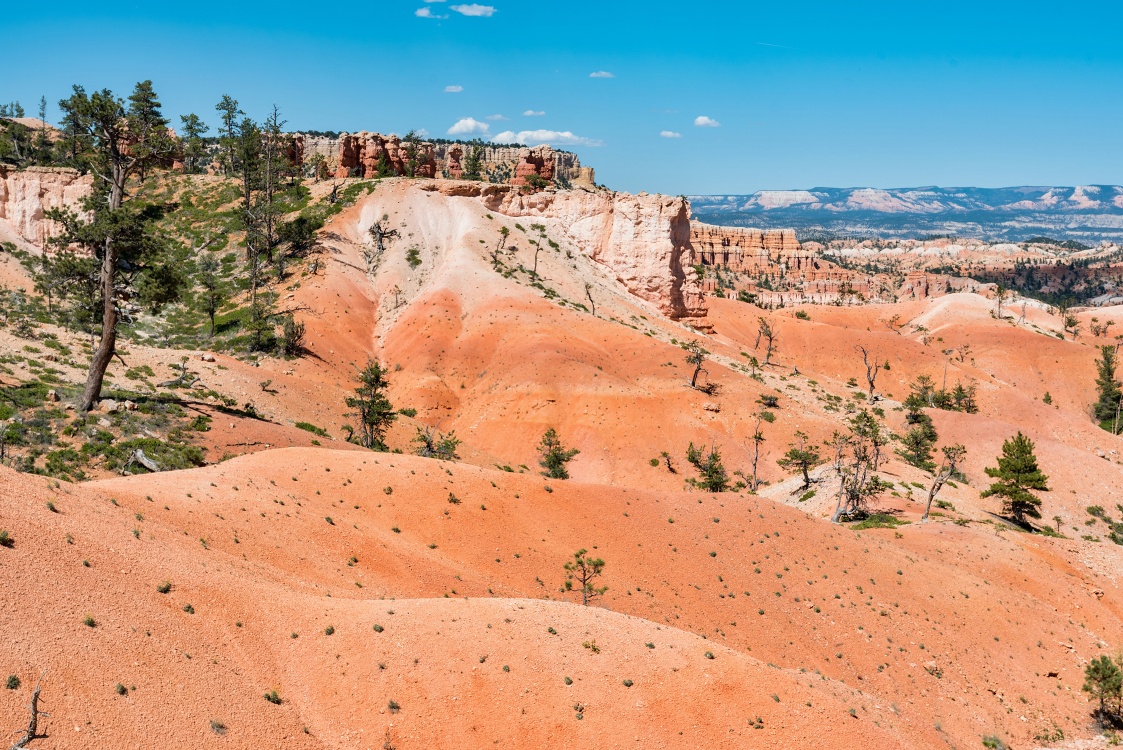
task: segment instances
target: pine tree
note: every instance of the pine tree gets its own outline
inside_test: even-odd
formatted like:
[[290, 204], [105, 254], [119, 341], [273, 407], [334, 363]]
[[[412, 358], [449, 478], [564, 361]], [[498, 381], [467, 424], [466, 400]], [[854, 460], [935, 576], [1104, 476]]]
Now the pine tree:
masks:
[[780, 467], [786, 470], [798, 469], [802, 472], [803, 482], [803, 489], [809, 488], [811, 481], [809, 475], [809, 470], [823, 462], [816, 446], [807, 442], [808, 436], [799, 430], [795, 434], [796, 442], [791, 444], [788, 451], [777, 462]]
[[543, 436], [539, 445], [540, 459], [540, 465], [544, 470], [543, 475], [549, 478], [562, 480], [569, 479], [569, 475], [566, 464], [581, 452], [577, 449], [566, 449], [562, 444], [555, 430], [552, 426]]
[[389, 384], [384, 375], [384, 371], [377, 361], [369, 360], [366, 366], [359, 372], [358, 385], [355, 390], [356, 396], [346, 398], [346, 406], [356, 410], [352, 414], [358, 417], [360, 432], [357, 442], [367, 448], [382, 451], [387, 450], [384, 440], [385, 432], [396, 418], [396, 414], [386, 394]]
[[1027, 525], [1026, 517], [1040, 519], [1041, 500], [1030, 491], [1049, 491], [1047, 484], [1048, 477], [1039, 470], [1033, 442], [1019, 431], [1015, 437], [1004, 442], [1001, 456], [997, 458], [998, 468], [985, 468], [988, 476], [998, 480], [982, 493], [980, 497], [1000, 496], [1003, 501], [1003, 512], [1011, 515], [1014, 521], [1020, 525]]
[[215, 333], [215, 317], [220, 308], [228, 301], [230, 294], [229, 286], [221, 272], [220, 262], [213, 254], [206, 254], [201, 257], [198, 263], [198, 273], [196, 277], [200, 292], [195, 296], [200, 306], [207, 316], [210, 324], [209, 337], [213, 337]]
[[1093, 407], [1095, 419], [1106, 429], [1112, 429], [1118, 412], [1123, 391], [1120, 382], [1114, 378], [1117, 365], [1117, 354], [1114, 346], [1107, 345], [1100, 347], [1101, 356], [1096, 361], [1097, 376], [1095, 381], [1098, 397]]
[[236, 167], [236, 160], [235, 153], [237, 146], [236, 140], [240, 116], [245, 114], [240, 110], [237, 100], [224, 94], [221, 100], [214, 108], [220, 113], [222, 123], [219, 132], [222, 156], [221, 161], [226, 175], [230, 176], [234, 174]]
[[470, 142], [467, 146], [463, 166], [463, 178], [469, 180], [478, 180], [482, 179], [483, 167], [484, 146], [482, 142], [477, 140]]
[[588, 558], [586, 549], [582, 549], [574, 553], [574, 559], [564, 565], [567, 575], [565, 583], [565, 592], [574, 590], [574, 582], [580, 585], [575, 588], [581, 593], [583, 605], [587, 606], [592, 599], [603, 594], [608, 590], [607, 586], [597, 587], [593, 584], [593, 580], [601, 576], [605, 565], [604, 560], [597, 558]]
[[[53, 240], [60, 247], [76, 244], [86, 249], [99, 262], [98, 291], [102, 315], [100, 340], [93, 354], [79, 408], [88, 412], [100, 395], [105, 372], [116, 353], [116, 339], [123, 300], [137, 291], [150, 293], [149, 306], [165, 303], [177, 297], [183, 279], [152, 223], [161, 215], [161, 208], [126, 199], [126, 185], [130, 177], [159, 164], [175, 150], [150, 82], [140, 82], [130, 98], [129, 108], [107, 88], [88, 96], [77, 86], [72, 97], [59, 103], [65, 119], [72, 121], [84, 140], [92, 145], [88, 158], [95, 176], [94, 188], [82, 207], [92, 216], [87, 222], [71, 211], [53, 210], [47, 216], [63, 225], [63, 232]], [[146, 288], [133, 283], [144, 275], [160, 275], [160, 283]]]
[[201, 137], [211, 129], [196, 115], [191, 114], [184, 116], [180, 116], [183, 133], [183, 151], [184, 161], [187, 173], [191, 174], [198, 173], [200, 160], [206, 155], [206, 147]]
[[713, 493], [725, 492], [730, 490], [730, 480], [721, 458], [720, 451], [717, 446], [712, 446], [707, 454], [703, 448], [696, 448], [691, 441], [687, 450], [687, 461], [693, 465], [700, 475], [698, 479], [691, 479], [687, 481], [692, 485]]
[[1099, 701], [1099, 714], [1101, 718], [1105, 718], [1108, 701], [1113, 698], [1118, 701], [1123, 693], [1123, 672], [1115, 662], [1107, 655], [1092, 659], [1085, 669], [1085, 682], [1081, 690], [1089, 693]]

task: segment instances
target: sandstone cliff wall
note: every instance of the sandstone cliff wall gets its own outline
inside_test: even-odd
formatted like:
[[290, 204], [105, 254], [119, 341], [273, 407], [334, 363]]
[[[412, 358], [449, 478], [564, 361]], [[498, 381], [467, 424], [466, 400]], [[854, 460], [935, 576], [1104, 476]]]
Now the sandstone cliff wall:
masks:
[[690, 206], [684, 198], [645, 194], [633, 195], [603, 191], [549, 191], [527, 194], [515, 189], [495, 187], [483, 190], [482, 199], [489, 209], [509, 216], [554, 219], [567, 236], [593, 260], [609, 269], [629, 292], [651, 304], [672, 319], [699, 319], [707, 314], [706, 302], [698, 279], [690, 263]]
[[22, 238], [41, 248], [57, 229], [57, 225], [44, 218], [45, 211], [54, 208], [69, 208], [79, 212], [81, 202], [91, 189], [93, 178], [89, 175], [81, 175], [75, 170], [57, 168], [32, 167], [22, 170], [0, 170], [0, 218], [6, 221]]
[[781, 264], [789, 270], [811, 270], [814, 266], [814, 255], [802, 249], [793, 229], [767, 230], [717, 226], [692, 221], [691, 226], [692, 263], [713, 266], [721, 266], [737, 272], [766, 272]]

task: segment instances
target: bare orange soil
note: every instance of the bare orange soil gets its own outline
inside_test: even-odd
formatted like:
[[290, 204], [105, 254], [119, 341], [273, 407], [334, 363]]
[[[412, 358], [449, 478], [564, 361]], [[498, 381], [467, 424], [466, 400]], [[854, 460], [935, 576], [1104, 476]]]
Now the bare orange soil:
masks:
[[[310, 356], [296, 362], [191, 361], [209, 387], [252, 402], [271, 422], [215, 417], [210, 457], [259, 451], [202, 469], [72, 484], [0, 472], [0, 524], [16, 542], [0, 552], [0, 671], [20, 675], [24, 688], [0, 691], [0, 728], [24, 725], [28, 687], [45, 668], [46, 746], [429, 747], [976, 747], [991, 734], [1020, 749], [1059, 726], [1069, 739], [1096, 735], [1082, 683], [1084, 663], [1123, 644], [1119, 546], [1083, 539], [1090, 504], [1114, 511], [1123, 489], [1118, 440], [1089, 421], [1095, 340], [1060, 341], [1058, 320], [1036, 309], [991, 315], [995, 302], [967, 293], [891, 306], [805, 308], [810, 321], [728, 300], [710, 300], [711, 334], [694, 333], [632, 297], [552, 220], [541, 220], [560, 249], [541, 252], [538, 269], [551, 301], [521, 273], [508, 279], [492, 270], [488, 251], [505, 225], [517, 250], [504, 263], [529, 267], [533, 256], [515, 220], [489, 211], [480, 202], [389, 181], [325, 230], [326, 271], [303, 282], [294, 299], [307, 307]], [[929, 523], [860, 532], [828, 523], [837, 482], [829, 465], [817, 469], [811, 498], [775, 464], [797, 430], [824, 441], [848, 416], [832, 397], [864, 407], [860, 343], [890, 365], [876, 381], [889, 428], [904, 431], [899, 405], [916, 375], [978, 383], [979, 414], [931, 413], [942, 444], [966, 444], [968, 483], [947, 487], [939, 497], [955, 505]], [[458, 463], [358, 450], [342, 442], [353, 369], [370, 355], [389, 365], [393, 404], [419, 410], [393, 427], [390, 445], [408, 452], [416, 424], [454, 430], [465, 442]], [[1053, 491], [1044, 495], [1044, 516], [1060, 516], [1064, 540], [1024, 534], [993, 520], [997, 502], [978, 498], [1003, 441], [1019, 429], [1032, 437]], [[758, 397], [770, 393], [781, 399], [774, 423], [763, 424], [762, 494], [697, 492], [685, 486], [687, 443], [719, 445], [728, 468], [748, 471]], [[565, 561], [581, 547], [606, 560], [606, 595], [588, 608], [562, 590]], [[882, 472], [895, 486], [878, 504], [917, 522], [930, 476], [892, 457]], [[537, 477], [536, 442], [550, 425], [579, 453], [567, 482]], [[712, 397], [689, 388], [680, 342], [697, 339], [711, 353], [707, 374], [722, 390]], [[370, 278], [362, 254], [367, 226], [382, 215], [402, 233]], [[778, 352], [759, 383], [746, 373], [761, 314], [778, 328]], [[167, 369], [180, 353], [133, 346], [132, 359]], [[335, 442], [316, 438], [289, 426], [299, 420], [326, 427]], [[590, 282], [598, 316], [558, 301], [581, 302]], [[677, 473], [649, 461], [669, 452]], [[419, 247], [421, 266], [406, 263], [409, 246]]]

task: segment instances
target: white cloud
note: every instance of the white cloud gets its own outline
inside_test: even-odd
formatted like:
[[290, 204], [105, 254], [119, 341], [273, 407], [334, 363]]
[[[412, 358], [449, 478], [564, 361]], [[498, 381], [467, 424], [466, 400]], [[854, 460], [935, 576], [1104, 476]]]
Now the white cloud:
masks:
[[664, 138], [674, 139], [683, 137], [680, 133], [674, 131], [664, 130], [660, 132], [660, 136]]
[[537, 111], [530, 109], [523, 112], [523, 116], [531, 117], [534, 116], [545, 116], [546, 113], [543, 111]]
[[459, 85], [449, 85], [444, 88], [444, 93], [461, 93], [463, 90], [463, 86]]
[[488, 5], [474, 4], [465, 4], [450, 6], [450, 9], [466, 16], [477, 17], [490, 17], [496, 12], [496, 8]]
[[429, 137], [430, 133], [427, 129], [423, 128], [419, 128], [414, 131], [415, 135], [421, 138]]
[[516, 132], [510, 131], [505, 131], [494, 136], [491, 141], [502, 143], [520, 143], [526, 145], [536, 145], [547, 144], [559, 146], [571, 146], [575, 145], [594, 146], [603, 146], [603, 141], [579, 136], [569, 131], [532, 130]]
[[720, 123], [717, 121], [707, 116], [697, 116], [694, 121], [694, 125], [698, 127], [720, 127]]
[[613, 78], [615, 77], [613, 73], [606, 71], [597, 71], [589, 74], [589, 78]]
[[430, 9], [426, 7], [421, 7], [414, 12], [417, 17], [430, 19], [447, 19], [448, 15], [437, 15], [432, 13]]
[[448, 129], [447, 134], [452, 135], [460, 135], [483, 134], [488, 133], [490, 126], [486, 123], [478, 121], [470, 117], [459, 119], [452, 127]]
[[501, 114], [494, 114], [486, 117], [487, 120], [494, 121], [506, 121], [510, 119]]

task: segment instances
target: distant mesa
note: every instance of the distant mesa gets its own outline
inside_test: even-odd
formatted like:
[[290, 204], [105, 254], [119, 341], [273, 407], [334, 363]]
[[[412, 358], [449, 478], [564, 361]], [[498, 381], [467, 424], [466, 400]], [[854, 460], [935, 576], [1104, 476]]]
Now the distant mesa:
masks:
[[708, 223], [769, 228], [794, 227], [802, 239], [826, 239], [842, 237], [884, 237], [919, 238], [935, 235], [974, 237], [997, 241], [1020, 242], [1042, 233], [1063, 240], [1076, 240], [1088, 243], [1123, 241], [1123, 186], [1088, 185], [1071, 187], [948, 188], [934, 187], [879, 189], [873, 188], [814, 188], [807, 190], [767, 190], [745, 195], [690, 196], [695, 215]]

